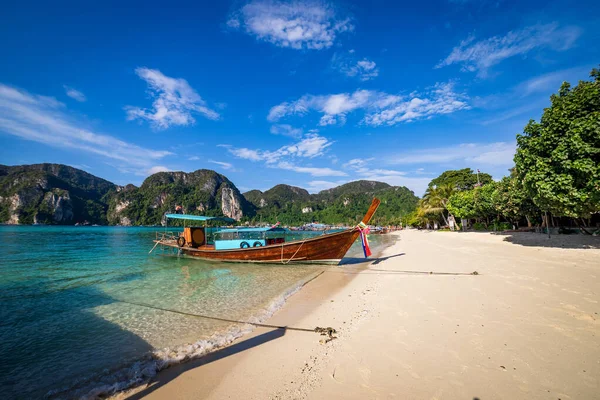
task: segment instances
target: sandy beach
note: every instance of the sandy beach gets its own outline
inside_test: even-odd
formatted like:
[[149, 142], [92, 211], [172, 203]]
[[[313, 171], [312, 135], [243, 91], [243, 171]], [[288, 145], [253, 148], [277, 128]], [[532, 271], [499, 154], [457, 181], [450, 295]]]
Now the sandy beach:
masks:
[[330, 268], [289, 299], [284, 307], [269, 320], [269, 324], [303, 328], [334, 327], [338, 338], [323, 344], [325, 337], [312, 332], [278, 329], [259, 328], [226, 348], [199, 359], [162, 371], [151, 384], [119, 395], [115, 398], [182, 399], [390, 399], [593, 399], [600, 393], [600, 238], [577, 236], [555, 236], [550, 239], [541, 234], [507, 234], [430, 232], [409, 230], [395, 233], [397, 241], [374, 260]]

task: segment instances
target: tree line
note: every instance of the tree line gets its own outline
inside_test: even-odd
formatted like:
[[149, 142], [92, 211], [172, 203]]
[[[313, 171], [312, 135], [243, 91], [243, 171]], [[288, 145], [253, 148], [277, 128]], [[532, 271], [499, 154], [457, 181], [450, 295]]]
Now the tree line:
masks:
[[489, 174], [475, 173], [470, 169], [447, 171], [432, 181], [415, 211], [403, 219], [407, 225], [424, 227], [428, 225], [449, 225], [455, 219], [459, 227], [465, 223], [476, 229], [508, 229], [522, 226], [537, 227], [577, 227], [587, 233], [591, 233], [589, 228], [600, 223], [600, 70], [593, 68], [588, 81], [581, 81], [574, 87], [565, 81], [557, 93], [551, 96], [551, 106], [545, 109], [539, 123], [531, 119], [521, 134], [517, 134], [517, 150], [514, 158], [515, 166], [510, 169], [510, 175], [495, 183]]

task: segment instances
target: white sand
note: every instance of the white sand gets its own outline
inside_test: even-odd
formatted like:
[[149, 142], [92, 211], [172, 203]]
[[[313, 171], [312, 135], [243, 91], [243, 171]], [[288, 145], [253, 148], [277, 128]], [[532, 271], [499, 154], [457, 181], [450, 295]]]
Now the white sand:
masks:
[[[291, 298], [281, 311], [270, 319], [269, 323], [300, 327], [331, 326], [339, 330], [339, 338], [327, 344], [320, 344], [321, 335], [287, 330], [284, 335], [260, 327], [252, 335], [256, 343], [246, 336], [228, 350], [161, 372], [153, 384], [117, 397], [161, 399], [324, 399], [441, 399], [600, 399], [600, 238], [565, 236], [548, 239], [542, 235], [526, 234], [506, 236], [481, 233], [457, 233], [404, 231], [397, 234], [401, 239], [365, 270], [359, 265], [330, 269]], [[465, 275], [435, 274], [457, 272]], [[243, 342], [255, 345], [246, 349]], [[468, 275], [475, 270], [480, 275]], [[541, 247], [550, 244], [560, 247]]]

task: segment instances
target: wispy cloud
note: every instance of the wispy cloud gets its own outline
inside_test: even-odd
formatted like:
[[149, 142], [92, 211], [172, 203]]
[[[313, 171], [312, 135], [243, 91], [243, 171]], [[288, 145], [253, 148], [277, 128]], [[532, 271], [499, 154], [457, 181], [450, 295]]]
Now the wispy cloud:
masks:
[[460, 42], [444, 60], [440, 61], [436, 68], [440, 68], [454, 64], [462, 64], [462, 71], [478, 72], [478, 76], [485, 77], [490, 68], [506, 59], [519, 55], [524, 56], [534, 50], [547, 48], [557, 51], [562, 51], [570, 49], [581, 34], [581, 29], [574, 26], [559, 27], [557, 23], [539, 24], [517, 30], [511, 31], [503, 36], [495, 36], [478, 41], [475, 37], [471, 36]]
[[335, 53], [332, 58], [331, 63], [332, 68], [349, 77], [355, 77], [363, 81], [371, 80], [377, 77], [379, 73], [379, 69], [377, 67], [375, 62], [366, 58], [361, 59], [357, 59], [353, 52], [349, 53]]
[[336, 170], [326, 167], [308, 167], [298, 166], [285, 161], [282, 161], [273, 166], [275, 168], [294, 171], [300, 173], [306, 173], [316, 177], [329, 176], [346, 176], [347, 174], [342, 171]]
[[313, 176], [345, 176], [346, 173], [329, 168], [322, 168], [310, 166], [300, 166], [294, 162], [301, 159], [312, 159], [316, 157], [323, 156], [327, 150], [333, 143], [326, 138], [314, 133], [310, 133], [305, 135], [302, 139], [293, 144], [284, 146], [274, 151], [257, 149], [238, 148], [228, 145], [218, 145], [227, 149], [229, 153], [236, 157], [249, 160], [255, 162], [264, 162], [267, 167], [288, 170], [303, 173], [307, 173]]
[[467, 164], [472, 164], [494, 166], [512, 166], [516, 147], [516, 143], [500, 142], [486, 144], [482, 143], [467, 143], [451, 146], [417, 150], [413, 150], [407, 153], [408, 155], [397, 157], [390, 157], [387, 161], [391, 164], [439, 164], [462, 161]]
[[264, 161], [268, 163], [274, 163], [286, 157], [312, 158], [323, 155], [328, 147], [334, 144], [326, 138], [316, 134], [307, 134], [304, 138], [293, 144], [284, 146], [274, 151], [262, 150], [256, 150], [245, 148], [238, 148], [228, 145], [218, 145], [226, 148], [230, 153], [239, 158], [247, 159], [253, 161]]
[[87, 100], [85, 95], [82, 92], [75, 89], [69, 86], [65, 85], [63, 85], [63, 87], [67, 96], [79, 102], [84, 102]]
[[523, 97], [538, 93], [548, 94], [557, 92], [561, 84], [565, 81], [569, 82], [573, 85], [577, 84], [578, 79], [584, 79], [588, 77], [593, 65], [589, 66], [583, 66], [565, 69], [539, 75], [521, 83], [514, 88], [514, 93]]
[[288, 2], [268, 0], [255, 0], [248, 3], [232, 14], [227, 22], [228, 26], [233, 29], [240, 29], [260, 40], [268, 42], [280, 47], [287, 47], [295, 49], [323, 49], [331, 47], [334, 43], [338, 34], [350, 31], [354, 28], [349, 18], [339, 17], [337, 10], [330, 4], [324, 1], [312, 0], [299, 0]]
[[362, 110], [366, 112], [362, 122], [371, 126], [392, 125], [399, 123], [431, 118], [436, 115], [447, 114], [469, 108], [467, 95], [454, 91], [454, 83], [439, 83], [422, 93], [414, 92], [407, 96], [394, 95], [370, 90], [358, 90], [351, 94], [347, 93], [328, 95], [305, 95], [295, 101], [282, 103], [271, 108], [267, 118], [270, 122], [277, 121], [284, 117], [296, 114], [303, 115], [311, 111], [316, 111], [323, 114], [319, 122], [321, 126], [345, 123], [347, 114], [357, 110]]
[[196, 161], [200, 160], [200, 157], [196, 156], [192, 156], [187, 159], [190, 161]]
[[210, 160], [207, 162], [212, 163], [218, 165], [221, 167], [226, 170], [234, 170], [234, 166], [230, 163], [218, 161]]
[[68, 114], [65, 106], [53, 98], [32, 94], [20, 89], [0, 84], [0, 131], [25, 139], [45, 144], [54, 147], [75, 149], [80, 152], [84, 152], [97, 155], [109, 160], [116, 161], [120, 165], [132, 167], [145, 172], [153, 166], [156, 162], [173, 153], [166, 151], [158, 151], [145, 148], [121, 140], [109, 135], [100, 134], [84, 128], [82, 123], [75, 120]]
[[170, 169], [164, 166], [157, 165], [159, 166], [154, 166], [148, 169], [147, 172], [150, 175], [161, 172], [169, 172], [170, 170]]
[[142, 67], [135, 70], [136, 74], [148, 84], [149, 92], [154, 99], [151, 109], [129, 106], [125, 107], [128, 120], [140, 119], [149, 121], [152, 127], [156, 129], [165, 129], [171, 126], [187, 126], [195, 123], [194, 114], [200, 114], [209, 119], [216, 120], [220, 117], [217, 112], [207, 107], [206, 103], [200, 96], [188, 83], [185, 79], [167, 77], [158, 70]]
[[301, 128], [295, 128], [288, 124], [275, 124], [277, 125], [272, 125], [270, 129], [270, 133], [277, 135], [281, 135], [290, 137], [294, 138], [298, 138], [302, 137], [303, 131]]

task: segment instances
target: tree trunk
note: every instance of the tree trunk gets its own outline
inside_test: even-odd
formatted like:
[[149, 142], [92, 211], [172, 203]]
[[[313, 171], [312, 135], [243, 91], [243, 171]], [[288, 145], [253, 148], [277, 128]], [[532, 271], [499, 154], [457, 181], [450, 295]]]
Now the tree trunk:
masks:
[[445, 224], [449, 226], [448, 222], [445, 216], [443, 210], [441, 214], [445, 223]]
[[529, 229], [530, 227], [531, 229], [532, 225], [530, 218], [526, 215], [525, 217], [527, 221], [527, 225]]

